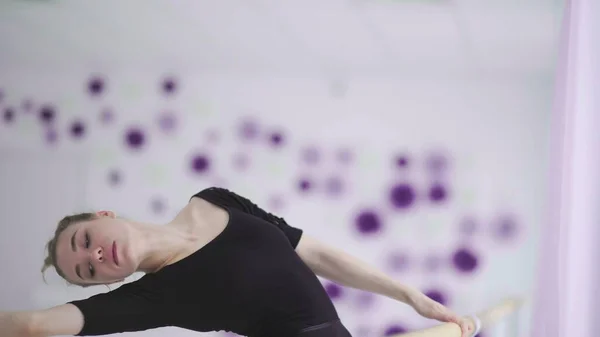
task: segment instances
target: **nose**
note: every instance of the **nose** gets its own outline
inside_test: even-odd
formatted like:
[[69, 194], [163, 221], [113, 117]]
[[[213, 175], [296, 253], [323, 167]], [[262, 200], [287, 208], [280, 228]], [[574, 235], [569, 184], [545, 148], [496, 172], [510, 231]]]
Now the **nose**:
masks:
[[98, 247], [91, 252], [92, 256], [92, 260], [95, 261], [102, 262], [103, 260], [103, 251], [102, 247]]

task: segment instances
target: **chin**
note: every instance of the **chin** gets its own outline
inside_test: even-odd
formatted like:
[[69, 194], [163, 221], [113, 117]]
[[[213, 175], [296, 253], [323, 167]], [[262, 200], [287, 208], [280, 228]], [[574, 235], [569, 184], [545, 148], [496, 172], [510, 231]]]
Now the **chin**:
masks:
[[125, 281], [125, 279], [126, 279], [132, 275], [132, 273], [121, 273], [118, 275], [116, 275], [112, 278], [114, 278], [114, 283], [120, 283]]
[[126, 265], [122, 266], [120, 272], [120, 277], [125, 278], [129, 277], [134, 274], [137, 270], [137, 265], [136, 263], [132, 263], [132, 261], [127, 261]]

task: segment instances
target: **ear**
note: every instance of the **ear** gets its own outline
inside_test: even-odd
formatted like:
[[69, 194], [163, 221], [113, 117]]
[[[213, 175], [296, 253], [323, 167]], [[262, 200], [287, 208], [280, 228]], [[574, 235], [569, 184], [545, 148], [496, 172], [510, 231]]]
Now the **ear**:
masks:
[[116, 218], [116, 214], [114, 212], [110, 211], [99, 211], [95, 214], [99, 217], [105, 217]]

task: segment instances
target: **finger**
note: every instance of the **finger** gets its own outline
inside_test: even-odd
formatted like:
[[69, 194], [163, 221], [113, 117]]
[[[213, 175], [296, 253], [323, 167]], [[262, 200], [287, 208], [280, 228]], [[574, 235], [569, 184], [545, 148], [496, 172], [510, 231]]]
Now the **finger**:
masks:
[[465, 322], [464, 321], [461, 325], [461, 329], [462, 331], [463, 337], [467, 337], [471, 334], [471, 330], [469, 324], [468, 324]]
[[467, 322], [456, 315], [452, 313], [447, 313], [445, 318], [446, 318], [447, 323], [448, 322], [456, 323], [460, 328], [462, 333], [462, 337], [467, 337], [469, 336], [471, 331], [470, 326]]
[[470, 336], [474, 331], [475, 330], [475, 326], [474, 326], [469, 322], [466, 320], [463, 321], [464, 326], [465, 336], [466, 337]]
[[455, 323], [461, 326], [463, 322], [461, 318], [454, 314], [454, 313], [446, 311], [446, 312], [443, 313], [443, 316], [446, 321]]

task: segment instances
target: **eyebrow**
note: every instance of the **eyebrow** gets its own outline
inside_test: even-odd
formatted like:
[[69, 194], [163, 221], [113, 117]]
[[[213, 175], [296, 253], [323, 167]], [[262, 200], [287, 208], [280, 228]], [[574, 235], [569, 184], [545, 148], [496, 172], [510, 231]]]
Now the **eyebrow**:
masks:
[[[77, 252], [76, 251], [75, 237], [78, 231], [76, 231], [71, 238], [71, 247], [73, 252]], [[80, 266], [78, 265], [76, 265], [75, 270], [76, 273], [79, 278], [83, 280], [83, 279], [80, 272]]]
[[79, 278], [83, 280], [83, 278], [80, 273], [80, 267], [78, 264], [75, 268], [76, 273]]
[[71, 240], [71, 247], [73, 252], [76, 252], [76, 250], [75, 237], [78, 231], [77, 231], [72, 235]]

